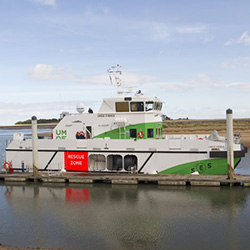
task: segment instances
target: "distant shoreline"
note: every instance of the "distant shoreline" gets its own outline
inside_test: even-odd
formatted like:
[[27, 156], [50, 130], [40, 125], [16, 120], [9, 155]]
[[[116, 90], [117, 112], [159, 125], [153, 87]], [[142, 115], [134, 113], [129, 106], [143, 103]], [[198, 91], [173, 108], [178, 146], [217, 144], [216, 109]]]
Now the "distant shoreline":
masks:
[[[0, 129], [7, 130], [25, 129], [31, 129], [31, 124], [19, 124], [15, 125], [10, 125], [0, 126]], [[47, 124], [38, 124], [38, 128], [47, 129], [52, 129], [58, 124], [54, 123], [49, 123]]]

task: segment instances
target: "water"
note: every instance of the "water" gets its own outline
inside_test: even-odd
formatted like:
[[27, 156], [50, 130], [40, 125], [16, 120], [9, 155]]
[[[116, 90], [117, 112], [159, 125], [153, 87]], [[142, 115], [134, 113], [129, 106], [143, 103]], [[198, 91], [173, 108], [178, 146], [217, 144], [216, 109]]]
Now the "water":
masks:
[[48, 247], [68, 249], [189, 249], [248, 249], [249, 244], [250, 224], [249, 212], [250, 208], [250, 189], [237, 187], [231, 189], [227, 187], [222, 188], [182, 187], [159, 187], [155, 185], [123, 186], [114, 186], [107, 184], [81, 185], [59, 186], [35, 184], [25, 185], [9, 185], [0, 184], [0, 204], [1, 214], [0, 243], [9, 244], [21, 247]]
[[[249, 237], [250, 233], [250, 189], [241, 187], [168, 187], [153, 185], [123, 186], [113, 186], [109, 184], [89, 184], [81, 185], [65, 184], [59, 185], [35, 183], [21, 184], [6, 184], [0, 181], [0, 243], [20, 247], [35, 247], [62, 248], [66, 250], [83, 249], [191, 249], [248, 249], [250, 241]], [[244, 174], [249, 173], [249, 153], [246, 159], [243, 159], [237, 169], [238, 173]], [[1, 143], [3, 138], [9, 139], [8, 133], [0, 131]]]

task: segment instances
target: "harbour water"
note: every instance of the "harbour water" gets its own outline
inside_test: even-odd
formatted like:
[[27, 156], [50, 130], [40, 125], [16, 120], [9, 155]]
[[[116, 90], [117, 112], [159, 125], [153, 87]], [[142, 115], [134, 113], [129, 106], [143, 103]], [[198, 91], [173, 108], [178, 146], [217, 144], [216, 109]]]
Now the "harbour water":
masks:
[[[248, 249], [250, 241], [249, 237], [250, 233], [250, 188], [244, 188], [240, 186], [232, 187], [195, 187], [191, 186], [177, 187], [170, 187], [142, 184], [133, 186], [104, 184], [99, 183], [82, 185], [64, 184], [36, 184], [32, 183], [22, 184], [0, 182], [0, 240], [1, 244], [23, 247], [61, 248], [66, 250], [79, 249]], [[250, 155], [248, 154], [242, 161], [236, 170], [236, 174], [250, 174]], [[3, 159], [6, 140], [11, 138], [13, 131], [6, 131], [0, 131], [0, 155]]]

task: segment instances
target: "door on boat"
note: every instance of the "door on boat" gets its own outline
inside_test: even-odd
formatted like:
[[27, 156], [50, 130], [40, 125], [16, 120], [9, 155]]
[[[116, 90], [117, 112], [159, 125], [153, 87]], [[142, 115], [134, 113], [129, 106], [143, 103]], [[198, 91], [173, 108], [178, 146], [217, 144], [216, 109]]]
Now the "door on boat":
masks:
[[92, 127], [90, 126], [86, 126], [86, 139], [91, 139], [92, 137]]

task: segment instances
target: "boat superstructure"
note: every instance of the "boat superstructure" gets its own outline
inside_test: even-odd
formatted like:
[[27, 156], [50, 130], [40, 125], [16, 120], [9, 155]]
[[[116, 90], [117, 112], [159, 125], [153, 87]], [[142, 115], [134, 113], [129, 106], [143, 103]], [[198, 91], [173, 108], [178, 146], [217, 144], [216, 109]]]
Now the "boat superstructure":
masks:
[[[128, 172], [159, 174], [191, 174], [195, 172], [201, 174], [227, 174], [227, 147], [226, 140], [214, 132], [210, 135], [173, 135], [163, 136], [162, 131], [162, 110], [163, 101], [156, 97], [145, 97], [139, 89], [133, 97], [122, 91], [120, 75], [121, 71], [119, 67], [113, 67], [108, 71], [112, 74], [117, 86], [117, 96], [110, 98], [105, 98], [98, 113], [94, 113], [91, 109], [85, 113], [82, 103], [77, 106], [78, 114], [61, 113], [61, 120], [54, 129], [52, 139], [38, 139], [38, 153], [39, 171], [56, 170], [92, 172]], [[13, 141], [6, 147], [6, 160], [12, 163], [14, 169], [21, 170], [21, 168], [28, 169], [32, 166], [32, 139], [23, 139], [23, 135], [14, 135]], [[237, 137], [233, 146], [236, 166], [244, 155], [245, 151]]]

